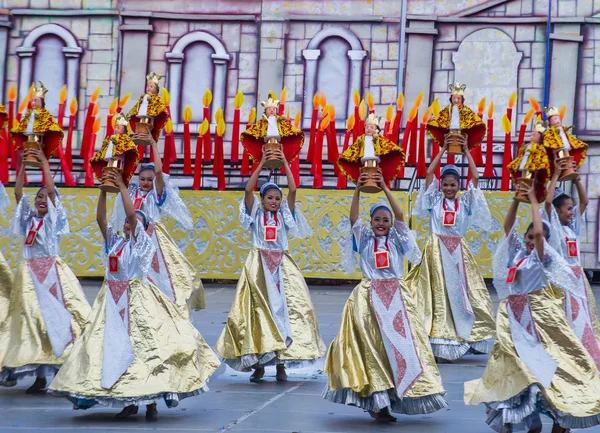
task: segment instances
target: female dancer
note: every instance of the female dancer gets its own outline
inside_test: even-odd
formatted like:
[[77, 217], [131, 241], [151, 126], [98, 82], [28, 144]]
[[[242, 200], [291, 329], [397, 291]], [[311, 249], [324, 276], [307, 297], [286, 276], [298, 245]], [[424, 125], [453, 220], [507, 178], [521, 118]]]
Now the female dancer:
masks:
[[[413, 263], [420, 262], [420, 253], [413, 234], [404, 220], [400, 205], [388, 188], [381, 173], [375, 176], [374, 180], [385, 193], [391, 208], [384, 204], [376, 204], [370, 207], [370, 229], [365, 226], [359, 215], [360, 189], [368, 179], [363, 173], [358, 180], [350, 211], [353, 240], [354, 250], [360, 254], [360, 265], [364, 279], [356, 286], [344, 308], [340, 330], [330, 347], [325, 364], [325, 371], [329, 376], [328, 386], [323, 393], [323, 398], [332, 402], [358, 406], [369, 411], [372, 417], [381, 422], [395, 421], [388, 408], [395, 412], [407, 414], [422, 414], [434, 412], [447, 406], [441, 378], [428, 342], [427, 334], [422, 327], [419, 310], [412, 293], [402, 279], [404, 256]], [[348, 273], [356, 267], [353, 251], [352, 258], [342, 260]]]
[[106, 193], [101, 190], [98, 201], [97, 221], [105, 243], [107, 257], [105, 282], [96, 299], [85, 331], [74, 347], [63, 367], [50, 386], [50, 391], [56, 395], [65, 397], [75, 404], [75, 408], [86, 409], [96, 404], [125, 408], [117, 417], [124, 418], [137, 413], [139, 405], [147, 405], [146, 419], [157, 420], [156, 401], [163, 398], [168, 407], [174, 407], [183, 399], [205, 391], [208, 378], [219, 367], [218, 359], [189, 320], [187, 314], [174, 304], [152, 283], [146, 279], [155, 253], [154, 245], [144, 229], [150, 224], [145, 213], [134, 209], [121, 175], [111, 172], [106, 176], [120, 187], [126, 218], [123, 228], [124, 236], [117, 235], [115, 229], [106, 221]]
[[[250, 378], [250, 382], [258, 382], [263, 378], [266, 365], [277, 365], [276, 381], [287, 381], [286, 367], [295, 368], [306, 362], [312, 362], [324, 355], [325, 347], [320, 335], [316, 317], [306, 282], [288, 251], [288, 233], [297, 237], [306, 236], [310, 230], [306, 220], [296, 205], [296, 186], [288, 163], [281, 151], [273, 153], [268, 151], [263, 153], [259, 166], [251, 176], [245, 189], [245, 196], [240, 205], [240, 224], [252, 234], [252, 247], [243, 269], [226, 325], [215, 346], [217, 352], [229, 366], [239, 371], [254, 371]], [[284, 200], [281, 189], [275, 183], [265, 183], [260, 190], [260, 201], [255, 198], [253, 192], [266, 159], [273, 154], [283, 161], [288, 183], [288, 196]]]
[[464, 238], [470, 223], [475, 227], [487, 230], [491, 219], [485, 198], [478, 186], [478, 172], [466, 142], [462, 147], [468, 160], [472, 180], [467, 191], [457, 198], [460, 181], [459, 171], [454, 165], [446, 165], [441, 172], [441, 192], [434, 173], [447, 149], [446, 144], [428, 167], [426, 181], [427, 190], [422, 189], [418, 195], [415, 214], [422, 218], [429, 218], [432, 235], [424, 247], [422, 262], [414, 268], [407, 277], [407, 281], [423, 306], [423, 324], [429, 336], [433, 352], [437, 359], [453, 361], [470, 352], [486, 354], [489, 350], [489, 344], [494, 335], [494, 322], [490, 297], [477, 263]]
[[[5, 322], [8, 315], [11, 289], [13, 282], [13, 274], [1, 251], [0, 252], [0, 324]], [[0, 181], [0, 213], [4, 217], [6, 217], [6, 210], [4, 210], [10, 206], [10, 201], [2, 183]]]
[[584, 216], [589, 200], [584, 187], [579, 177], [574, 181], [578, 193], [579, 205], [575, 204], [574, 200], [561, 189], [556, 187], [561, 172], [567, 168], [566, 161], [560, 162], [556, 160], [545, 204], [546, 213], [551, 223], [551, 239], [550, 243], [561, 255], [570, 267], [579, 286], [577, 290], [587, 295], [580, 297], [565, 295], [565, 313], [575, 333], [594, 360], [596, 367], [600, 372], [600, 350], [599, 343], [600, 331], [594, 295], [582, 267], [580, 258], [579, 239], [582, 229], [585, 225]]
[[[205, 308], [204, 291], [200, 276], [195, 268], [177, 246], [162, 221], [163, 216], [171, 216], [187, 230], [191, 230], [193, 226], [192, 216], [179, 195], [179, 189], [170, 180], [170, 176], [162, 172], [162, 165], [156, 141], [150, 134], [136, 134], [133, 139], [140, 138], [152, 142], [152, 150], [155, 162], [143, 165], [139, 174], [139, 183], [131, 182], [129, 186], [128, 193], [136, 210], [141, 210], [148, 216], [150, 224], [148, 231], [156, 249], [155, 255], [148, 273], [149, 280], [154, 284], [173, 302], [185, 311], [196, 310]], [[124, 224], [125, 216], [121, 199], [117, 197], [112, 223], [114, 227], [120, 227]]]
[[89, 304], [75, 275], [59, 256], [60, 237], [69, 233], [67, 214], [60, 202], [53, 180], [48, 161], [41, 150], [29, 150], [33, 155], [41, 161], [46, 185], [39, 189], [35, 197], [33, 210], [23, 192], [25, 166], [21, 164], [15, 187], [16, 206], [14, 224], [15, 235], [22, 236], [24, 240], [22, 258], [11, 290], [7, 316], [0, 326], [0, 385], [13, 386], [19, 378], [36, 375], [36, 380], [26, 393], [42, 392], [46, 386], [46, 376], [54, 375], [63, 363], [72, 346], [73, 341], [81, 334], [90, 310]]
[[573, 277], [565, 261], [546, 241], [549, 236], [549, 227], [542, 221], [534, 187], [520, 184], [519, 188], [529, 196], [533, 222], [527, 229], [523, 238], [525, 247], [516, 232], [515, 223], [519, 202], [513, 201], [504, 222], [505, 238], [498, 246], [494, 259], [494, 284], [501, 299], [497, 316], [497, 337], [482, 378], [465, 383], [465, 403], [469, 405], [487, 404], [487, 423], [499, 433], [511, 433], [517, 424], [524, 423], [530, 433], [540, 433], [542, 428], [540, 414], [544, 413], [554, 420], [553, 433], [564, 433], [570, 428], [585, 428], [600, 424], [600, 379], [594, 362], [569, 325], [564, 312], [564, 295], [556, 286], [578, 297], [585, 293], [573, 291]]

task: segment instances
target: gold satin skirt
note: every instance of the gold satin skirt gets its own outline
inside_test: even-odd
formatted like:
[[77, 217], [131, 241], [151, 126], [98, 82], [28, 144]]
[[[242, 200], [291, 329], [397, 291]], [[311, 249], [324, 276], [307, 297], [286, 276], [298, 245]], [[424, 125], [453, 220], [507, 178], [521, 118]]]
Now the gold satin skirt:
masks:
[[395, 412], [409, 414], [421, 414], [434, 412], [447, 406], [442, 380], [429, 344], [427, 335], [422, 326], [418, 307], [409, 287], [400, 279], [400, 283], [404, 302], [413, 332], [415, 344], [424, 371], [400, 401], [395, 389], [395, 382], [375, 312], [372, 306], [370, 293], [371, 281], [364, 278], [354, 289], [344, 307], [339, 331], [329, 348], [324, 370], [328, 375], [328, 386], [321, 397], [332, 402], [357, 406], [367, 410], [378, 411], [388, 406]]
[[11, 290], [13, 282], [13, 274], [4, 257], [0, 251], [0, 325], [5, 322], [8, 316], [10, 297]]
[[267, 289], [260, 250], [254, 247], [250, 251], [237, 285], [236, 292], [225, 327], [215, 345], [215, 350], [229, 366], [239, 371], [249, 371], [253, 367], [282, 363], [290, 368], [299, 367], [304, 364], [313, 362], [325, 354], [325, 346], [321, 338], [316, 317], [308, 288], [300, 270], [287, 252], [283, 254], [281, 265], [293, 343], [287, 348], [270, 311]]
[[508, 419], [513, 423], [519, 423], [527, 417], [540, 411], [551, 415], [557, 423], [566, 428], [585, 428], [600, 424], [600, 378], [593, 361], [572, 330], [564, 312], [564, 294], [560, 291], [550, 287], [529, 293], [530, 307], [535, 324], [544, 348], [558, 364], [558, 368], [552, 380], [551, 388], [546, 389], [538, 382], [536, 377], [519, 357], [513, 344], [505, 299], [500, 303], [497, 316], [497, 336], [482, 378], [465, 383], [464, 400], [467, 405], [477, 405], [484, 402], [488, 407], [488, 424], [497, 431], [502, 431]]
[[109, 390], [101, 387], [106, 307], [107, 283], [104, 283], [95, 301], [85, 332], [75, 343], [70, 355], [49, 387], [50, 393], [65, 397], [84, 408], [99, 404], [114, 407], [122, 407], [133, 404], [140, 405], [153, 403], [163, 397], [168, 406], [176, 406], [181, 399], [205, 392], [208, 379], [220, 365], [219, 360], [185, 314], [153, 285], [138, 278], [129, 282], [130, 335], [135, 355], [133, 363]]
[[[2, 370], [0, 374], [0, 382], [32, 375], [43, 376], [54, 374], [64, 362], [73, 347], [73, 343], [69, 344], [60, 358], [55, 357], [26, 258], [22, 259], [19, 264], [10, 293], [10, 299], [6, 319], [0, 325], [0, 366]], [[91, 309], [77, 278], [69, 267], [58, 255], [55, 260], [67, 310], [72, 314], [71, 329], [75, 340], [81, 335]]]
[[177, 305], [188, 311], [206, 309], [204, 288], [199, 274], [192, 264], [178, 247], [162, 223], [157, 223], [155, 226], [158, 243], [163, 254], [175, 292], [176, 300]]
[[433, 352], [436, 357], [452, 361], [458, 359], [469, 352], [482, 353], [488, 353], [495, 334], [495, 322], [493, 316], [491, 299], [478, 265], [466, 242], [463, 237], [462, 244], [465, 270], [470, 300], [475, 319], [470, 335], [467, 341], [457, 335], [445, 281], [440, 242], [437, 235], [432, 234], [424, 248], [421, 263], [413, 268], [406, 278], [406, 282], [410, 287], [421, 307], [422, 323], [429, 336]]

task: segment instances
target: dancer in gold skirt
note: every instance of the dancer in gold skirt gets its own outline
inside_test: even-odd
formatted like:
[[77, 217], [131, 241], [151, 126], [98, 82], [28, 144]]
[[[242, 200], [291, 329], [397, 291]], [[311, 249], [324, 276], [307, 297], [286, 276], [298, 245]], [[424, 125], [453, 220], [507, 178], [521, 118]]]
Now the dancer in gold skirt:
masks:
[[[13, 274], [1, 251], [0, 253], [0, 324], [5, 323], [9, 310], [10, 294], [13, 281]], [[2, 183], [0, 183], [0, 212], [5, 219], [6, 215], [6, 210], [10, 205], [10, 201]]]
[[124, 236], [118, 235], [106, 219], [106, 192], [101, 191], [98, 199], [97, 220], [105, 242], [106, 268], [105, 281], [96, 299], [83, 335], [76, 342], [63, 367], [50, 386], [50, 392], [58, 396], [64, 396], [75, 404], [75, 408], [86, 409], [97, 404], [124, 408], [118, 417], [123, 418], [136, 414], [140, 405], [147, 405], [146, 419], [157, 420], [156, 400], [164, 399], [168, 407], [174, 407], [183, 399], [205, 392], [208, 379], [219, 366], [218, 359], [189, 320], [187, 314], [170, 301], [147, 277], [155, 252], [154, 244], [146, 232], [149, 221], [145, 213], [134, 208], [120, 174], [111, 171], [106, 177], [121, 188], [126, 219], [123, 228]]
[[494, 323], [491, 300], [479, 267], [464, 237], [470, 226], [486, 231], [489, 227], [491, 217], [484, 195], [478, 187], [479, 176], [468, 146], [464, 142], [463, 149], [468, 161], [472, 180], [466, 192], [457, 198], [460, 181], [459, 168], [447, 164], [441, 171], [441, 192], [434, 173], [447, 149], [446, 144], [428, 167], [426, 181], [427, 189], [420, 189], [414, 213], [421, 218], [429, 218], [431, 235], [424, 249], [421, 263], [410, 271], [407, 280], [422, 306], [424, 326], [429, 335], [433, 352], [437, 359], [453, 361], [468, 353], [487, 353], [494, 334]]
[[532, 222], [522, 238], [514, 228], [519, 202], [513, 201], [504, 222], [506, 236], [498, 246], [494, 258], [494, 285], [501, 299], [497, 315], [497, 336], [482, 378], [465, 383], [464, 401], [467, 405], [487, 404], [487, 423], [499, 433], [512, 433], [522, 423], [530, 433], [539, 433], [542, 429], [540, 414], [548, 415], [554, 420], [553, 433], [563, 433], [572, 428], [586, 428], [600, 424], [600, 379], [594, 361], [571, 327], [565, 313], [564, 291], [578, 299], [586, 296], [581, 286], [577, 286], [568, 265], [558, 252], [548, 244], [549, 226], [542, 221], [534, 187], [520, 184], [519, 188], [530, 197]]
[[41, 150], [29, 150], [41, 162], [46, 185], [37, 192], [34, 202], [35, 208], [31, 208], [27, 197], [23, 193], [25, 166], [21, 165], [15, 186], [16, 205], [14, 224], [14, 234], [23, 237], [24, 241], [21, 260], [11, 289], [6, 317], [0, 324], [0, 385], [13, 386], [20, 379], [26, 376], [37, 376], [36, 382], [26, 391], [32, 393], [42, 392], [46, 386], [46, 377], [56, 373], [72, 348], [73, 342], [81, 333], [91, 309], [78, 280], [66, 263], [60, 257], [60, 237], [69, 233], [69, 226], [66, 212], [61, 203], [54, 185], [48, 161]]
[[[310, 227], [296, 204], [296, 186], [288, 163], [282, 151], [267, 151], [262, 153], [262, 159], [246, 185], [244, 198], [240, 204], [240, 224], [252, 233], [252, 247], [243, 268], [225, 327], [214, 348], [228, 366], [239, 371], [255, 370], [249, 381], [256, 382], [263, 380], [265, 366], [277, 365], [276, 381], [287, 381], [286, 366], [292, 368], [313, 362], [324, 355], [325, 347], [320, 335], [316, 317], [306, 282], [288, 250], [288, 236], [303, 237], [310, 233]], [[260, 190], [260, 201], [254, 196], [253, 191], [267, 157], [274, 155], [283, 161], [288, 183], [288, 196], [284, 200], [282, 190], [275, 183], [265, 183]]]
[[400, 205], [388, 188], [381, 172], [373, 178], [384, 192], [392, 208], [383, 203], [372, 205], [370, 211], [370, 229], [365, 225], [359, 216], [360, 189], [368, 179], [366, 173], [360, 176], [354, 193], [350, 214], [352, 240], [346, 241], [346, 254], [342, 261], [346, 272], [351, 272], [356, 266], [354, 251], [359, 253], [363, 279], [354, 289], [344, 308], [339, 333], [330, 346], [324, 369], [329, 376], [328, 386], [323, 393], [323, 398], [332, 402], [356, 406], [367, 410], [377, 421], [388, 422], [397, 420], [388, 411], [412, 415], [430, 413], [446, 407], [445, 390], [420, 317], [419, 307], [413, 293], [403, 280], [403, 258], [417, 264], [420, 260], [420, 253], [413, 234], [406, 223]]
[[[137, 134], [133, 137], [139, 137], [152, 142], [152, 150], [155, 162], [143, 165], [139, 173], [139, 182], [131, 181], [127, 192], [136, 210], [141, 210], [148, 216], [150, 223], [148, 231], [156, 250], [148, 275], [149, 280], [159, 288], [167, 297], [184, 311], [197, 310], [205, 308], [204, 290], [199, 273], [179, 248], [169, 233], [163, 221], [166, 216], [173, 218], [187, 230], [191, 230], [193, 226], [193, 221], [190, 213], [180, 196], [178, 187], [172, 183], [168, 174], [162, 172], [162, 165], [157, 143], [150, 134]], [[117, 196], [114, 213], [111, 222], [114, 227], [122, 227], [125, 219], [121, 197]]]

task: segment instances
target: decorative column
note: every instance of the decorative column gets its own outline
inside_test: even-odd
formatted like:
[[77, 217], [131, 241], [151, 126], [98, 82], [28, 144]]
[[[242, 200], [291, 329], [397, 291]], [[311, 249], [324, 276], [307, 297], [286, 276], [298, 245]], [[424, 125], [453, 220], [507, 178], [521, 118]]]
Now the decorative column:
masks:
[[305, 60], [304, 91], [302, 114], [302, 127], [306, 128], [310, 128], [311, 116], [313, 109], [312, 100], [316, 90], [317, 68], [317, 62], [321, 52], [319, 49], [306, 49], [302, 51], [302, 55]]
[[576, 92], [578, 72], [580, 43], [584, 42], [580, 32], [581, 25], [578, 23], [555, 23], [553, 32], [550, 36], [552, 43], [551, 51], [550, 82], [550, 86], [549, 105], [559, 106], [566, 103], [567, 109], [563, 121], [565, 125], [572, 125], [575, 106]]
[[13, 24], [9, 21], [10, 17], [10, 12], [7, 10], [0, 10], [0, 82], [3, 85], [0, 85], [0, 101], [4, 101], [5, 99], [4, 93], [5, 89], [6, 77], [6, 63], [8, 56], [7, 50], [8, 48], [8, 42], [9, 32]]
[[67, 74], [66, 78], [67, 88], [67, 103], [73, 99], [78, 97], [79, 82], [80, 62], [80, 57], [83, 51], [83, 49], [79, 47], [68, 47], [68, 46], [62, 49], [66, 62], [66, 72]]
[[168, 63], [168, 77], [169, 81], [168, 89], [171, 96], [171, 100], [170, 104], [171, 110], [171, 117], [174, 127], [179, 124], [179, 119], [181, 114], [180, 105], [181, 90], [182, 68], [184, 57], [184, 53], [166, 53], [165, 57]]
[[149, 23], [151, 14], [150, 12], [122, 12], [121, 16], [125, 22], [119, 28], [122, 34], [122, 42], [121, 69], [119, 77], [119, 93], [123, 95], [131, 91], [134, 96], [144, 92], [149, 56], [149, 40], [150, 34], [153, 30], [153, 26]]
[[18, 101], [23, 101], [28, 94], [30, 86], [33, 80], [33, 55], [36, 50], [34, 46], [25, 46], [16, 48], [16, 53], [19, 58], [19, 87], [18, 91], [19, 95]]
[[228, 54], [212, 54], [211, 57], [213, 61], [214, 68], [213, 83], [213, 102], [211, 106], [211, 118], [214, 122], [216, 112], [219, 107], [223, 110], [225, 110], [225, 93], [226, 85], [225, 87], [227, 72], [227, 67], [231, 56]]
[[[360, 92], [362, 88], [363, 71], [362, 67], [364, 58], [366, 57], [367, 53], [365, 50], [349, 50], [347, 53], [350, 60], [350, 76], [349, 74], [350, 89], [358, 89]], [[354, 105], [352, 101], [352, 92], [348, 92], [348, 101], [347, 105], [348, 109], [347, 113], [347, 117], [354, 113]]]

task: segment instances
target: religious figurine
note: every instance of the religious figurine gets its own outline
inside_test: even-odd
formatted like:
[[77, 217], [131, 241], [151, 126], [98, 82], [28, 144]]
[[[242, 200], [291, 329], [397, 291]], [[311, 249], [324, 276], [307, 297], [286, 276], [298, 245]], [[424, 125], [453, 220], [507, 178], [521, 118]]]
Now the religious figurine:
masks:
[[146, 76], [147, 82], [146, 87], [146, 91], [130, 111], [127, 116], [129, 120], [132, 130], [141, 136], [132, 138], [135, 144], [148, 146], [152, 144], [141, 137], [144, 134], [152, 134], [155, 140], [158, 140], [160, 133], [170, 116], [159, 94], [160, 91], [159, 82], [162, 76], [152, 72]]
[[121, 175], [126, 186], [128, 185], [137, 167], [140, 157], [137, 147], [134, 142], [130, 137], [127, 130], [128, 124], [127, 118], [122, 114], [118, 113], [115, 118], [114, 134], [104, 140], [101, 148], [90, 160], [91, 166], [96, 176], [102, 183], [100, 187], [102, 191], [115, 193], [119, 193], [119, 187], [108, 179], [106, 173], [110, 171], [116, 171]]
[[[267, 101], [262, 101], [261, 104], [264, 108], [263, 116], [256, 124], [244, 131], [241, 135], [242, 144], [254, 161], [261, 161], [263, 151], [281, 149], [286, 159], [290, 164], [299, 154], [304, 142], [305, 136], [303, 132], [293, 126], [289, 120], [282, 116], [277, 115], [278, 111], [279, 101], [270, 96]], [[278, 169], [283, 166], [283, 162], [273, 155], [272, 157], [268, 158], [263, 167], [272, 170]]]
[[517, 157], [511, 162], [507, 166], [515, 184], [520, 183], [526, 184], [527, 188], [518, 189], [514, 199], [520, 202], [530, 203], [525, 191], [534, 185], [535, 192], [538, 202], [543, 202], [546, 195], [546, 184], [550, 176], [550, 166], [547, 152], [543, 144], [544, 133], [546, 132], [546, 124], [540, 120], [535, 123], [530, 136], [530, 143], [522, 146]]
[[446, 107], [426, 125], [429, 134], [435, 143], [441, 148], [446, 142], [448, 145], [448, 154], [463, 154], [462, 143], [466, 139], [469, 149], [480, 145], [486, 131], [485, 123], [481, 119], [476, 113], [464, 104], [465, 100], [464, 93], [467, 85], [458, 83], [448, 86], [451, 93], [450, 100], [450, 104]]
[[378, 192], [382, 189], [372, 179], [373, 175], [380, 171], [387, 185], [398, 176], [399, 172], [405, 161], [405, 155], [403, 151], [398, 145], [378, 134], [379, 130], [379, 120], [372, 112], [365, 121], [365, 127], [364, 134], [360, 137], [341, 154], [337, 162], [340, 171], [349, 179], [356, 184], [361, 174], [366, 173], [370, 178], [361, 189], [361, 192], [374, 193]]
[[24, 165], [32, 167], [41, 167], [42, 163], [33, 154], [29, 154], [28, 149], [34, 149], [43, 150], [47, 160], [51, 158], [62, 143], [63, 135], [63, 131], [54, 118], [45, 107], [45, 96], [48, 91], [40, 80], [39, 87], [34, 88], [34, 93], [31, 102], [31, 106], [24, 115], [20, 123], [11, 130], [10, 133], [17, 150], [23, 150], [25, 159]]
[[546, 111], [547, 120], [549, 124], [549, 128], [545, 133], [543, 139], [543, 144], [547, 149], [552, 162], [556, 159], [567, 161], [567, 168], [560, 173], [559, 181], [573, 180], [578, 176], [576, 169], [582, 165], [586, 157], [588, 145], [574, 136], [570, 131], [572, 126], [566, 127], [562, 125], [562, 121], [559, 110], [555, 107], [548, 107]]

